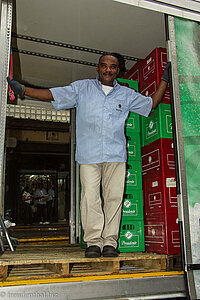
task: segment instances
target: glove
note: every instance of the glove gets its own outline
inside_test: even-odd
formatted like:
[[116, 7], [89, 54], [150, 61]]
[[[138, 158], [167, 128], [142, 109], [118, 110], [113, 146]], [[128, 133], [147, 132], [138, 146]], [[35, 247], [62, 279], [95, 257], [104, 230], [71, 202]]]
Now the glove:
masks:
[[167, 82], [168, 84], [169, 82], [169, 69], [171, 65], [171, 62], [168, 62], [164, 70], [163, 75], [161, 78], [163, 80]]
[[16, 81], [12, 80], [8, 77], [7, 76], [7, 80], [10, 85], [11, 88], [15, 95], [21, 97], [19, 98], [24, 99], [25, 93], [25, 86]]

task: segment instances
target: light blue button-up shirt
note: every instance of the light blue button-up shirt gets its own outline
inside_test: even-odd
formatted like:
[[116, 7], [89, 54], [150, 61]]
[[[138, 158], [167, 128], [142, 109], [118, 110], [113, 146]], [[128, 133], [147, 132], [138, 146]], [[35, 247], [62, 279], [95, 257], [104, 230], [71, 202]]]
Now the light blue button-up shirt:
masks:
[[65, 109], [76, 108], [76, 161], [80, 164], [90, 164], [106, 162], [125, 162], [127, 158], [126, 141], [124, 130], [125, 121], [128, 117], [129, 111], [137, 113], [144, 116], [148, 116], [152, 108], [152, 98], [144, 96], [127, 87], [119, 85], [116, 80], [114, 83], [114, 87], [107, 95], [103, 92], [101, 82], [97, 79], [88, 79], [76, 81], [67, 86], [54, 88], [50, 89], [54, 99], [55, 100], [51, 102], [56, 110], [61, 110]]

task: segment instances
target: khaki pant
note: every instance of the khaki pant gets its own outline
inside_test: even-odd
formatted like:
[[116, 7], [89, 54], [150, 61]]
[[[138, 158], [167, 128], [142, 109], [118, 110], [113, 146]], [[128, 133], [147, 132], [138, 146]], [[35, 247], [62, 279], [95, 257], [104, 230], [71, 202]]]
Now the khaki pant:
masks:
[[118, 163], [112, 162], [110, 163], [88, 164], [80, 165], [81, 195], [81, 217], [84, 234], [84, 240], [87, 244], [87, 246], [96, 245], [102, 249], [104, 245], [110, 245], [116, 248], [119, 231], [119, 228], [121, 216], [122, 200], [124, 190], [125, 170], [125, 163], [120, 162]]

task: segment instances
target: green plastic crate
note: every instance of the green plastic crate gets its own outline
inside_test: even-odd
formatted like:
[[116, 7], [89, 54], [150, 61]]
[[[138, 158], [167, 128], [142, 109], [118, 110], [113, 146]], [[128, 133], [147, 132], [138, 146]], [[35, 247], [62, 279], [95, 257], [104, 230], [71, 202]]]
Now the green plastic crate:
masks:
[[128, 159], [126, 166], [125, 186], [125, 188], [131, 187], [134, 188], [142, 189], [142, 174], [141, 165], [141, 161], [134, 161], [129, 158]]
[[125, 132], [126, 134], [133, 133], [137, 133], [135, 132], [139, 133], [140, 131], [140, 116], [138, 114], [131, 112], [130, 112], [129, 116], [125, 123]]
[[172, 131], [172, 122], [171, 109], [170, 104], [160, 103], [157, 109], [153, 111], [153, 115], [149, 117], [141, 117], [141, 142], [142, 146], [144, 146], [158, 139], [163, 138], [173, 138]]
[[140, 134], [138, 133], [129, 133], [126, 135], [127, 145], [127, 152], [129, 160], [141, 160], [141, 149]]
[[[125, 123], [125, 132], [127, 133], [136, 132], [140, 132], [140, 126], [139, 115], [135, 113], [131, 112], [129, 115], [129, 116]], [[133, 89], [138, 92], [138, 83], [137, 81], [121, 78], [117, 78], [117, 81], [120, 83], [127, 85], [128, 87]]]
[[118, 82], [129, 86], [129, 88], [131, 88], [135, 90], [136, 91], [138, 91], [138, 81], [131, 80], [129, 79], [121, 78], [117, 78], [117, 80]]
[[118, 249], [122, 252], [140, 252], [145, 251], [144, 231], [144, 221], [142, 220], [133, 221], [129, 220], [122, 216], [122, 220], [120, 228], [120, 233], [118, 241]]
[[143, 193], [141, 189], [138, 189], [126, 188], [124, 192], [123, 198], [122, 215], [122, 216], [132, 220], [142, 220], [143, 218]]

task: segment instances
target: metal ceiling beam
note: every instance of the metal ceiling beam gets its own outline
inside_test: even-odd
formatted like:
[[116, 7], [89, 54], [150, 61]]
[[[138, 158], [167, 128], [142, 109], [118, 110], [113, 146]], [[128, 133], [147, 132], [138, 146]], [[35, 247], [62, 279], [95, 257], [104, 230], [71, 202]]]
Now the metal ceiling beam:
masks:
[[[108, 53], [108, 51], [105, 51], [91, 48], [80, 46], [78, 46], [66, 43], [49, 40], [41, 38], [33, 37], [19, 34], [13, 33], [12, 32], [12, 37], [19, 39], [27, 40], [33, 42], [47, 44], [53, 46], [55, 46], [67, 48], [80, 51], [96, 54], [101, 55]], [[135, 57], [124, 55], [122, 55], [125, 60], [133, 61], [137, 61], [140, 59]], [[95, 65], [96, 67], [96, 64]]]
[[96, 63], [85, 61], [74, 59], [64, 57], [53, 55], [46, 54], [32, 51], [25, 50], [16, 48], [12, 48], [12, 52], [14, 52], [29, 55], [45, 58], [56, 60], [59, 60], [67, 62], [80, 64], [95, 67], [97, 67], [97, 63]]

